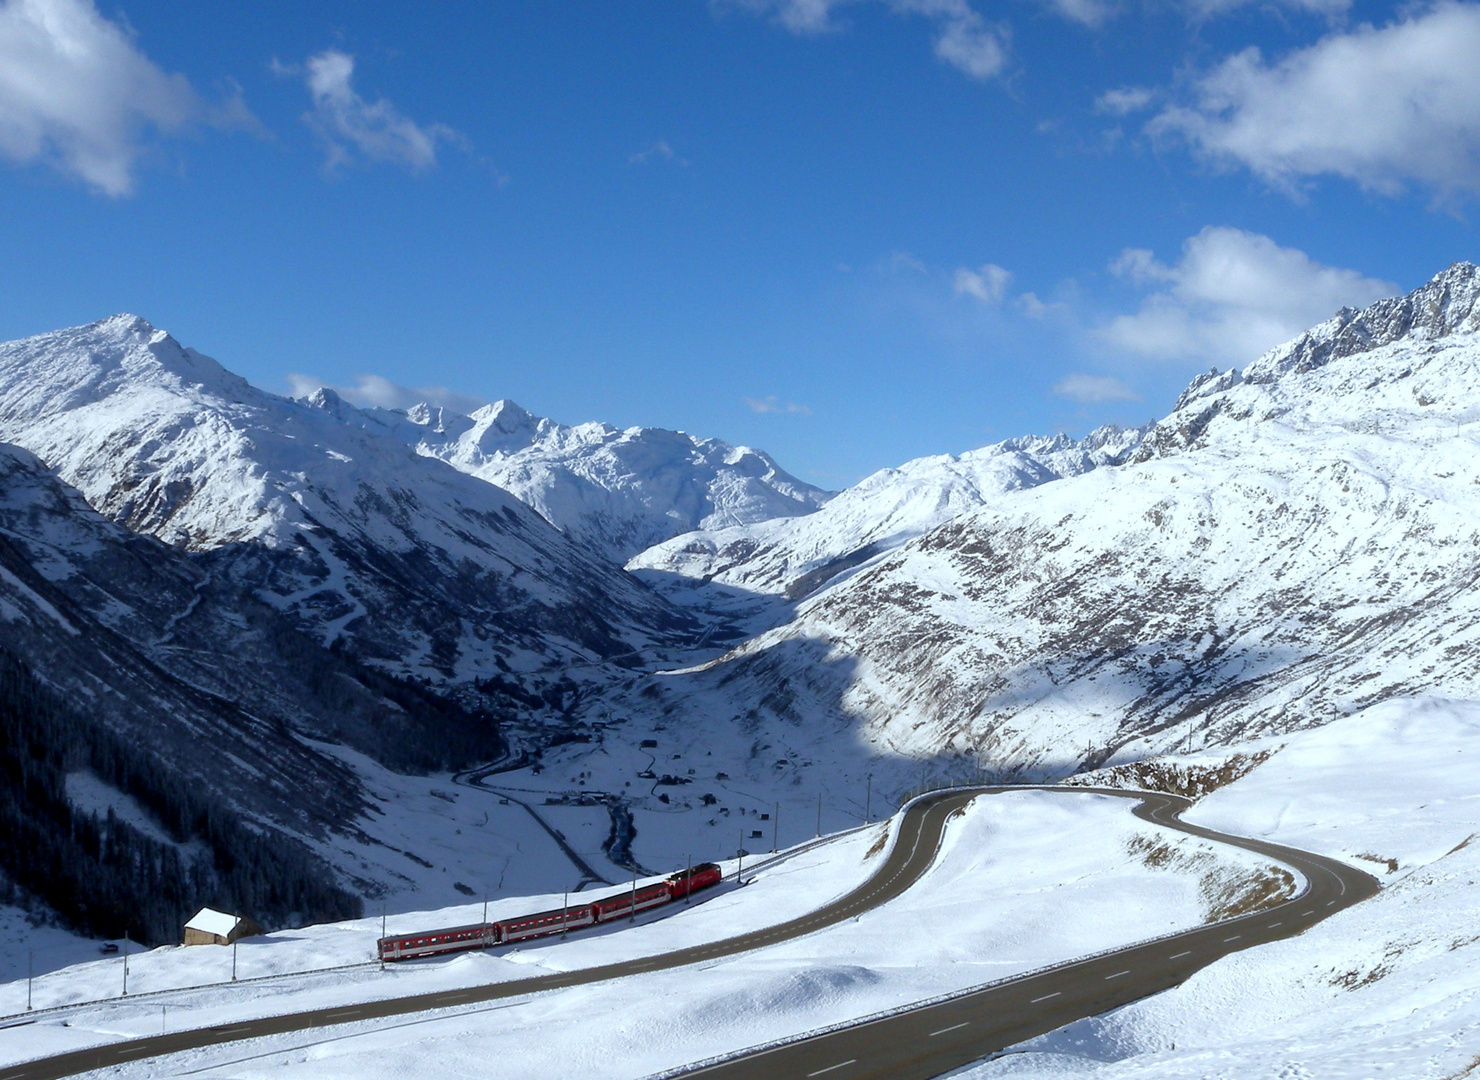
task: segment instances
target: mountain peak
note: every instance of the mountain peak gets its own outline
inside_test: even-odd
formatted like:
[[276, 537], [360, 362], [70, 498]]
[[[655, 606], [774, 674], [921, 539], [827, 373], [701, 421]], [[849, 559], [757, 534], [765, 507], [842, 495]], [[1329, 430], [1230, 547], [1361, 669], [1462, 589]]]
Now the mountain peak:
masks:
[[1480, 331], [1480, 267], [1464, 260], [1453, 264], [1407, 295], [1377, 301], [1363, 310], [1343, 308], [1330, 319], [1260, 357], [1243, 370], [1241, 380], [1254, 383], [1271, 383], [1288, 373], [1302, 373], [1324, 365], [1336, 359], [1365, 352], [1402, 340], [1431, 341], [1455, 334]]

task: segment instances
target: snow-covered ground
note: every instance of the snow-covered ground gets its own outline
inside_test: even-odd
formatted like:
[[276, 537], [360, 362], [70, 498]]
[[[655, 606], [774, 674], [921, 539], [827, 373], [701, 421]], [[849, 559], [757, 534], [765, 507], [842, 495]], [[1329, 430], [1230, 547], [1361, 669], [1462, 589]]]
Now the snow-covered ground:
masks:
[[[504, 1080], [554, 1076], [633, 1077], [1011, 975], [1064, 959], [1199, 924], [1219, 901], [1264, 869], [1255, 857], [1141, 822], [1129, 813], [1131, 802], [1095, 794], [1026, 791], [980, 799], [950, 825], [938, 861], [906, 896], [849, 922], [779, 946], [712, 963], [462, 1009], [237, 1044], [128, 1067], [118, 1075], [283, 1075], [358, 1075], [366, 1079], [422, 1073], [433, 1060], [440, 1076], [483, 1076], [494, 1059]], [[221, 984], [230, 978], [231, 950], [216, 947], [164, 948], [130, 958], [130, 1000], [57, 1009], [0, 1042], [0, 1060], [11, 1061], [170, 1028], [192, 1027], [593, 966], [726, 937], [810, 911], [860, 883], [882, 859], [893, 822], [856, 831], [777, 863], [742, 890], [727, 885], [704, 902], [606, 930], [537, 944], [379, 969], [368, 960], [381, 923], [373, 919], [266, 935], [239, 946], [238, 978], [359, 964], [320, 974]], [[118, 996], [123, 962], [115, 958], [54, 972], [35, 983], [38, 1007]], [[482, 904], [394, 917], [390, 930], [468, 922], [482, 917]], [[559, 904], [559, 895], [495, 901], [490, 916]], [[0, 986], [0, 1014], [24, 1009], [24, 983]], [[1141, 857], [1163, 843], [1175, 857]], [[166, 988], [213, 984], [201, 989], [162, 993]]]
[[1480, 1073], [1480, 849], [1480, 702], [1410, 699], [1381, 704], [1316, 730], [1289, 737], [1286, 747], [1238, 782], [1205, 798], [1186, 818], [1216, 828], [1253, 834], [1351, 860], [1384, 880], [1382, 893], [1293, 939], [1230, 956], [1195, 975], [1184, 986], [1037, 1039], [988, 1064], [961, 1071], [959, 1080], [1071, 1080], [1182, 1080], [1189, 1077], [1360, 1080], [1376, 1076], [1454, 1080]]

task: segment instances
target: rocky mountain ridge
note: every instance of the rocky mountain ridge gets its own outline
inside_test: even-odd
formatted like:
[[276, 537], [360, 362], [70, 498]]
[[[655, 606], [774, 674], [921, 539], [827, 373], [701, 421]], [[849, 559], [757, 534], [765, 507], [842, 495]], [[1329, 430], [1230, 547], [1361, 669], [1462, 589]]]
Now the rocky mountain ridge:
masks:
[[316, 406], [264, 393], [135, 316], [121, 316], [0, 346], [0, 437], [33, 451], [108, 518], [201, 557], [213, 576], [250, 590], [312, 633], [391, 673], [456, 687], [507, 675], [539, 681], [545, 672], [639, 654], [642, 648], [691, 639], [698, 630], [687, 617], [504, 491], [416, 453], [397, 440], [342, 421], [327, 398]]
[[[675, 537], [630, 559], [627, 568], [680, 602], [693, 602], [720, 587], [795, 601], [812, 594], [844, 572], [865, 563], [951, 519], [992, 503], [1005, 495], [1125, 460], [1137, 450], [1144, 430], [1108, 426], [1077, 440], [1061, 435], [1012, 439], [961, 454], [924, 457], [874, 474], [841, 493], [812, 515], [720, 529], [699, 530]], [[695, 582], [711, 588], [694, 590]]]
[[569, 426], [534, 416], [511, 401], [500, 400], [466, 415], [422, 403], [403, 412], [376, 408], [360, 410], [369, 421], [415, 448], [417, 453], [440, 460], [515, 495], [561, 529], [621, 564], [644, 549], [694, 528], [716, 529], [811, 513], [832, 495], [789, 475], [766, 452], [681, 432], [639, 427], [620, 429], [598, 422]]
[[710, 705], [721, 695], [758, 730], [831, 727], [879, 753], [1022, 775], [1058, 775], [1187, 747], [1216, 746], [1316, 725], [1394, 696], [1433, 691], [1469, 698], [1480, 692], [1480, 603], [1473, 588], [1480, 577], [1480, 332], [1474, 309], [1480, 270], [1460, 263], [1409, 296], [1339, 316], [1237, 372], [1195, 382], [1171, 415], [1150, 429], [1124, 464], [1017, 490], [935, 528], [800, 604], [795, 618], [683, 677]]

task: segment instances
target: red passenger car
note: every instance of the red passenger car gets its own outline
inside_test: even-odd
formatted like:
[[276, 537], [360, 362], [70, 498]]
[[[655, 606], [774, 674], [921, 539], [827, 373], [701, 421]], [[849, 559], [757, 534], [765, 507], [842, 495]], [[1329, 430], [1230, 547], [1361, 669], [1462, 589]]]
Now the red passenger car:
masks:
[[397, 960], [488, 947], [498, 943], [495, 925], [483, 923], [459, 927], [419, 932], [414, 934], [382, 938], [376, 943], [380, 960]]
[[594, 921], [590, 904], [577, 907], [551, 911], [504, 920], [494, 925], [499, 929], [499, 942], [509, 942], [560, 933], [567, 930], [591, 925]]

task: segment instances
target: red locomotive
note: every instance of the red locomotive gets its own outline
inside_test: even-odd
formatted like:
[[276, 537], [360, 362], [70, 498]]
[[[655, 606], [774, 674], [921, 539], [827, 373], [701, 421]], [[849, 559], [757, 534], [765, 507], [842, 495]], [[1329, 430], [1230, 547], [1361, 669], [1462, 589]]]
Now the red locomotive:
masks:
[[503, 920], [380, 938], [376, 945], [381, 961], [399, 960], [481, 948], [555, 934], [608, 921], [670, 903], [696, 891], [716, 885], [721, 881], [722, 871], [716, 863], [703, 863], [675, 873], [661, 882], [579, 906], [521, 916]]

